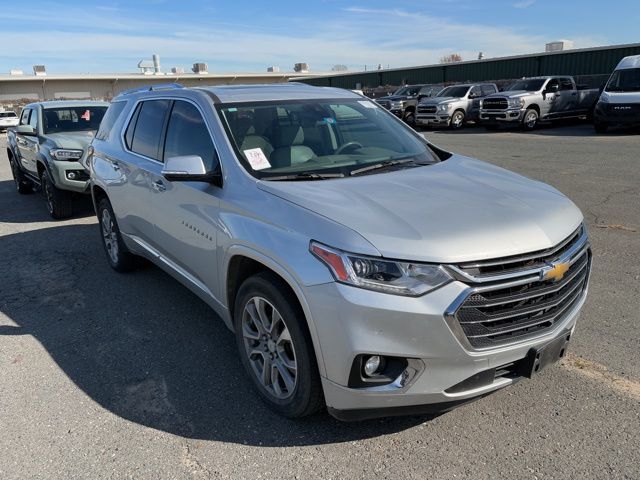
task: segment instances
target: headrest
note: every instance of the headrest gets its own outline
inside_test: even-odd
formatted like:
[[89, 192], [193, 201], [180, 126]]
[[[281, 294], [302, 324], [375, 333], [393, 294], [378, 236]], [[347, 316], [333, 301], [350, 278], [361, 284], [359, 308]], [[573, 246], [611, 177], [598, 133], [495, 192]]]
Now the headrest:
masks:
[[277, 147], [286, 147], [298, 145], [302, 145], [304, 142], [304, 134], [303, 129], [299, 126], [287, 126], [285, 127], [279, 127], [277, 134]]

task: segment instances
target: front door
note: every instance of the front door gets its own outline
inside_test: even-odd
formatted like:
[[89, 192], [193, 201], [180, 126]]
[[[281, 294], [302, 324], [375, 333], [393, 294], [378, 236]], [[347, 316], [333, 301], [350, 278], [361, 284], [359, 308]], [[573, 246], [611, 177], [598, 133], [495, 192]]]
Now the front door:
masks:
[[[210, 296], [219, 299], [218, 287], [217, 240], [219, 225], [219, 200], [220, 188], [211, 184], [203, 182], [169, 181], [161, 175], [162, 165], [156, 165], [150, 173], [151, 199], [155, 214], [156, 242], [163, 261], [193, 284]], [[202, 114], [196, 105], [186, 100], [175, 100], [169, 116], [162, 155], [163, 160], [173, 157], [197, 155], [201, 157], [209, 170], [215, 169], [218, 161], [213, 141]]]

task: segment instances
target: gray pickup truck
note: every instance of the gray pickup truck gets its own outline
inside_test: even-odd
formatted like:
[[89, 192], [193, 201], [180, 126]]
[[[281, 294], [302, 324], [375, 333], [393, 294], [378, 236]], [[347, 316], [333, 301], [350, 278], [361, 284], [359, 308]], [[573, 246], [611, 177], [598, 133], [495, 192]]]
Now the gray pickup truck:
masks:
[[395, 115], [403, 120], [411, 126], [415, 126], [415, 119], [416, 109], [419, 101], [424, 98], [429, 98], [435, 95], [445, 87], [442, 85], [433, 84], [435, 85], [407, 85], [399, 88], [391, 95], [380, 97], [375, 100], [378, 104], [390, 111]]
[[431, 98], [421, 100], [417, 107], [416, 126], [445, 126], [454, 129], [462, 128], [467, 121], [477, 121], [479, 112], [480, 99], [484, 97], [498, 92], [497, 85], [489, 83], [469, 84], [449, 86]]
[[17, 190], [22, 194], [28, 194], [39, 188], [44, 192], [48, 212], [55, 220], [71, 216], [74, 194], [90, 194], [88, 188], [89, 174], [84, 162], [87, 155], [87, 149], [94, 136], [109, 105], [103, 102], [73, 101], [52, 101], [28, 104], [21, 111], [19, 126], [7, 132], [7, 152]]
[[480, 121], [489, 129], [495, 129], [499, 125], [520, 125], [526, 130], [532, 130], [538, 125], [539, 121], [550, 121], [569, 118], [586, 117], [591, 115], [599, 94], [599, 90], [577, 87], [573, 78], [566, 76], [544, 76], [521, 79], [515, 82], [505, 91], [486, 97], [480, 104]]

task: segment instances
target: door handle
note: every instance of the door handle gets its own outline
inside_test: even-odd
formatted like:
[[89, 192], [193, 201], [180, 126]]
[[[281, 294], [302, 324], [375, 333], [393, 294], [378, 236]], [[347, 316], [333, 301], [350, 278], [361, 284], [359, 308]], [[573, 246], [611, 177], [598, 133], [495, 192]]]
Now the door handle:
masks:
[[114, 161], [111, 162], [112, 168], [116, 171], [120, 171], [120, 167], [118, 163]]
[[152, 183], [152, 187], [155, 191], [159, 192], [163, 192], [166, 191], [166, 187], [164, 183], [161, 181], [157, 181]]

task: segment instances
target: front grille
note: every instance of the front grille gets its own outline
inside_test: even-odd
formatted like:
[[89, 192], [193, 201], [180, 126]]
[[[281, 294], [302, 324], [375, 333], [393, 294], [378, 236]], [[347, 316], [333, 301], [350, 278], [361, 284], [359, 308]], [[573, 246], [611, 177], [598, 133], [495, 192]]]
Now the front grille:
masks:
[[384, 100], [377, 100], [377, 103], [381, 106], [387, 109], [390, 109], [391, 103], [390, 101]]
[[636, 117], [640, 116], [640, 104], [608, 104], [607, 108], [610, 115], [614, 117], [619, 117], [623, 118], [630, 117]]
[[508, 102], [506, 98], [498, 97], [494, 98], [486, 98], [483, 100], [482, 107], [483, 109], [492, 110], [507, 110], [508, 106]]
[[420, 113], [429, 114], [435, 114], [437, 110], [437, 108], [434, 104], [433, 106], [418, 106], [417, 110], [420, 115]]
[[[488, 348], [511, 343], [549, 331], [562, 322], [568, 312], [579, 303], [587, 286], [591, 260], [591, 254], [585, 233], [581, 228], [553, 249], [522, 256], [518, 259], [509, 257], [495, 261], [476, 263], [471, 267], [460, 265], [453, 267], [456, 273], [463, 272], [475, 280], [469, 293], [457, 309], [454, 316], [472, 348]], [[558, 261], [572, 263], [560, 281], [542, 280], [538, 269]]]

